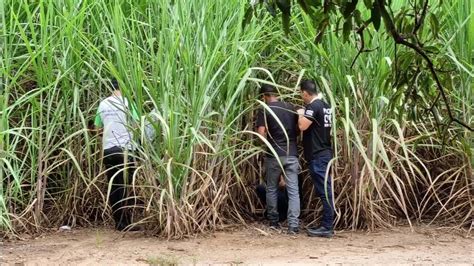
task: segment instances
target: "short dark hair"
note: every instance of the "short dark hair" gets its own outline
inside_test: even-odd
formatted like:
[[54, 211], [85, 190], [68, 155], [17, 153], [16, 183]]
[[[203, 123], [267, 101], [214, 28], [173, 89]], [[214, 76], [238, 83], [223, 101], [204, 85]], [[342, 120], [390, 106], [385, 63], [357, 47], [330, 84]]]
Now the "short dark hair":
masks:
[[278, 94], [276, 87], [269, 84], [262, 84], [260, 88], [260, 95], [262, 95], [269, 96]]
[[117, 80], [118, 79], [112, 78], [110, 82], [112, 89], [117, 90], [119, 90], [119, 84]]
[[300, 87], [301, 91], [306, 91], [308, 94], [313, 95], [317, 94], [318, 93], [318, 89], [316, 83], [312, 80], [304, 80], [300, 82]]

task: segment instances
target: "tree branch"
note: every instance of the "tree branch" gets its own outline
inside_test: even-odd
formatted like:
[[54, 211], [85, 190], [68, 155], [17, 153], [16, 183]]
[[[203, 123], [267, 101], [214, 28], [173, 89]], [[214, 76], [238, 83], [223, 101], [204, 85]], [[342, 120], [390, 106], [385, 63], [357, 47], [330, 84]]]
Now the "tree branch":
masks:
[[[454, 117], [445, 91], [434, 68], [434, 66], [431, 60], [419, 45], [409, 42], [397, 31], [393, 21], [386, 9], [385, 5], [384, 0], [377, 0], [374, 4], [379, 5], [379, 10], [381, 11], [381, 15], [383, 19], [387, 29], [396, 43], [401, 44], [412, 49], [413, 50], [424, 59], [431, 74], [436, 84], [442, 98], [446, 105], [447, 110], [450, 121], [448, 125], [452, 122], [455, 122], [464, 127], [470, 131], [474, 131], [474, 129], [465, 123]], [[428, 4], [425, 2], [425, 6]]]
[[365, 48], [365, 42], [363, 36], [363, 32], [366, 26], [367, 25], [364, 25], [358, 29], [356, 33], [360, 36], [360, 46], [359, 50], [357, 54], [353, 60], [350, 67], [352, 69], [357, 59], [364, 50]]
[[423, 24], [423, 22], [426, 16], [428, 8], [428, 4], [429, 0], [425, 0], [424, 5], [420, 16], [419, 18], [417, 13], [415, 13], [415, 26], [412, 32], [415, 36], [417, 32]]
[[360, 46], [357, 54], [353, 60], [350, 67], [352, 69], [356, 61], [361, 54], [365, 52], [371, 52], [377, 49], [378, 47], [370, 49], [366, 49], [365, 46], [365, 42], [363, 34], [367, 26], [370, 22], [365, 22], [361, 27], [357, 29], [356, 34], [358, 34], [360, 38]]

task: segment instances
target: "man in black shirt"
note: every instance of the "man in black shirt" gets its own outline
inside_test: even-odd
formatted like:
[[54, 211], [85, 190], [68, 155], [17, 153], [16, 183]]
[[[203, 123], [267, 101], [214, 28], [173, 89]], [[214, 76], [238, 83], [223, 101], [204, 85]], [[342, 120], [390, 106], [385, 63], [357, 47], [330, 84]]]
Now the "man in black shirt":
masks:
[[323, 215], [319, 227], [308, 229], [308, 235], [312, 236], [333, 237], [334, 209], [332, 187], [332, 179], [328, 171], [328, 165], [332, 157], [331, 135], [330, 137], [332, 121], [332, 110], [330, 106], [322, 100], [322, 96], [318, 91], [315, 82], [310, 80], [306, 80], [301, 82], [300, 86], [302, 98], [306, 105], [304, 109], [298, 109], [299, 116], [298, 123], [299, 128], [303, 133], [304, 156], [309, 165], [309, 169], [317, 196], [321, 197], [323, 208]]
[[294, 106], [288, 103], [278, 100], [276, 88], [270, 85], [264, 84], [261, 88], [260, 92], [263, 96], [265, 102], [270, 110], [260, 110], [257, 116], [257, 120], [256, 124], [258, 133], [267, 139], [271, 146], [268, 150], [265, 160], [267, 191], [266, 195], [267, 215], [270, 222], [270, 227], [279, 228], [278, 217], [279, 219], [277, 204], [278, 186], [280, 175], [284, 176], [286, 184], [286, 188], [288, 196], [288, 209], [287, 213], [289, 229], [287, 233], [296, 234], [299, 230], [300, 201], [299, 197], [298, 180], [299, 163], [297, 156], [297, 147], [296, 143], [297, 131], [297, 116]]

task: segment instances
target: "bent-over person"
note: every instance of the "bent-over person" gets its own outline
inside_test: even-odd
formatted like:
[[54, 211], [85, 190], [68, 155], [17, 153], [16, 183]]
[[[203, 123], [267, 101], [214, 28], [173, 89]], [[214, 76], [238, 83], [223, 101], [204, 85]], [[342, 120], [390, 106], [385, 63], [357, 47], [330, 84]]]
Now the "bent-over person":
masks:
[[138, 120], [138, 115], [135, 108], [122, 95], [117, 81], [113, 79], [112, 84], [113, 90], [112, 95], [101, 101], [98, 108], [95, 120], [95, 124], [96, 128], [102, 129], [103, 159], [103, 163], [106, 168], [106, 173], [109, 183], [111, 183], [111, 188], [108, 200], [111, 207], [116, 230], [134, 230], [129, 227], [132, 221], [127, 206], [127, 185], [131, 183], [134, 174], [136, 169], [134, 160], [130, 153], [135, 149], [132, 142], [132, 134], [130, 127], [132, 120]]

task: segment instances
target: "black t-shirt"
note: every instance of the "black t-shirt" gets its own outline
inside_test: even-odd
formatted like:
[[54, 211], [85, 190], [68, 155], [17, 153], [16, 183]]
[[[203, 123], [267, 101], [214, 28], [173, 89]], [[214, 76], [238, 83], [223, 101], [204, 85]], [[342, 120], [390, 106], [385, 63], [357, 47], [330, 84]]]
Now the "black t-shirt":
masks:
[[305, 107], [305, 117], [313, 121], [309, 128], [304, 131], [303, 136], [304, 154], [307, 161], [313, 160], [317, 155], [319, 153], [327, 150], [332, 151], [331, 140], [330, 131], [331, 133], [332, 119], [332, 111], [329, 105], [325, 102], [321, 100], [317, 99]]
[[[266, 110], [260, 109], [257, 115], [256, 127], [264, 126], [267, 130], [267, 139], [272, 146], [272, 147], [276, 152], [278, 156], [297, 156], [297, 147], [296, 143], [297, 133], [297, 121], [298, 117], [295, 108], [292, 104], [280, 101], [267, 103], [269, 107], [272, 110], [283, 126], [283, 129], [272, 114]], [[268, 156], [273, 157], [272, 153], [270, 151]], [[288, 136], [287, 140], [286, 134]]]

